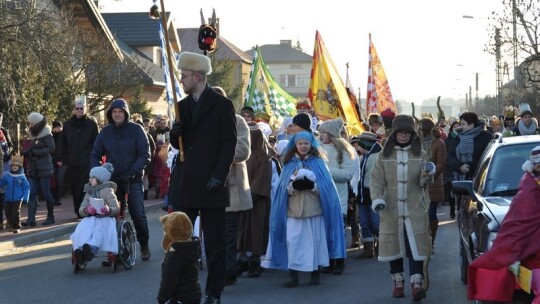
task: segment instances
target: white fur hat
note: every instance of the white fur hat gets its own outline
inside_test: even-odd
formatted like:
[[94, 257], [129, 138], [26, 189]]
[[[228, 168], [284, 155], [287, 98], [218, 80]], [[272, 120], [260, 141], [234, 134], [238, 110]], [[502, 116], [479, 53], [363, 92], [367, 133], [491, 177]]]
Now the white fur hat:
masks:
[[28, 115], [28, 122], [33, 124], [37, 124], [41, 122], [44, 118], [45, 117], [41, 114], [36, 112], [32, 112], [32, 113]]
[[211, 74], [212, 70], [211, 62], [210, 58], [204, 55], [199, 54], [190, 52], [182, 52], [179, 57], [178, 64], [178, 68], [181, 70], [188, 70], [203, 73], [207, 75]]

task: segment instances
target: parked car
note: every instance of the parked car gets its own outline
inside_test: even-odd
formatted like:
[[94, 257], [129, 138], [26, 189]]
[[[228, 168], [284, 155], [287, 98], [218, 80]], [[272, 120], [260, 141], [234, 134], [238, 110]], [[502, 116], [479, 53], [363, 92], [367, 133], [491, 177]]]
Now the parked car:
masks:
[[467, 268], [472, 261], [484, 253], [490, 250], [514, 196], [517, 192], [518, 185], [524, 173], [521, 166], [529, 157], [531, 150], [540, 144], [540, 135], [507, 137], [502, 138], [500, 134], [496, 134], [494, 138], [486, 148], [481, 158], [473, 180], [459, 181], [453, 182], [452, 190], [461, 202], [461, 207], [457, 215], [460, 238], [459, 243], [461, 277], [462, 283], [467, 284]]

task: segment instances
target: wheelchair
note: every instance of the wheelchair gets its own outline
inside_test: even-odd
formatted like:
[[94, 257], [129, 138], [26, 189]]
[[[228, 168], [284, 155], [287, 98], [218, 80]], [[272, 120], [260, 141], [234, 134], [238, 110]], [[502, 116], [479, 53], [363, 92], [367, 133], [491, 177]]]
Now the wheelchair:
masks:
[[[114, 254], [110, 252], [107, 252], [106, 259], [103, 263], [103, 265], [108, 264], [112, 271], [112, 272], [116, 272], [119, 264], [121, 264], [125, 270], [130, 270], [135, 264], [137, 256], [137, 250], [136, 239], [133, 227], [127, 220], [119, 219], [116, 224], [118, 243], [118, 254]], [[74, 273], [82, 272], [86, 267], [89, 261], [77, 261], [73, 248], [71, 260]]]

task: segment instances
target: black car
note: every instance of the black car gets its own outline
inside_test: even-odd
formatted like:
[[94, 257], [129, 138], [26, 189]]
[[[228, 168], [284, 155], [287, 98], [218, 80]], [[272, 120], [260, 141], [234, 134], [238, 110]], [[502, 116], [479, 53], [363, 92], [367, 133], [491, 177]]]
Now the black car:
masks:
[[514, 196], [517, 192], [518, 185], [523, 175], [522, 164], [529, 159], [531, 150], [540, 144], [540, 135], [507, 137], [502, 138], [500, 134], [496, 134], [485, 150], [480, 160], [473, 180], [459, 181], [453, 182], [452, 190], [461, 202], [461, 207], [458, 213], [458, 225], [460, 236], [460, 257], [461, 277], [462, 283], [467, 284], [467, 268], [472, 261], [484, 253], [490, 250]]

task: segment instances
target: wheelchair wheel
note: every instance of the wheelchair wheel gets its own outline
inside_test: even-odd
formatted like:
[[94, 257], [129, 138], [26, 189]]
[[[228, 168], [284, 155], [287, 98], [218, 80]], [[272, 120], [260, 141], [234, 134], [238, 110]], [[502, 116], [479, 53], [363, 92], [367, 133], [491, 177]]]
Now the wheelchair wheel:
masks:
[[[133, 229], [130, 223], [126, 221], [121, 221], [117, 223], [118, 243], [119, 246], [118, 251], [117, 259], [123, 266], [127, 270], [131, 269], [134, 265], [137, 257], [136, 250], [136, 238], [134, 234]], [[114, 265], [115, 263], [111, 263]]]

